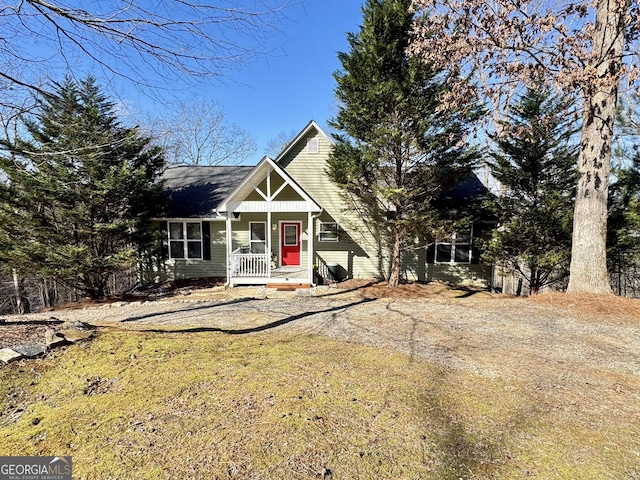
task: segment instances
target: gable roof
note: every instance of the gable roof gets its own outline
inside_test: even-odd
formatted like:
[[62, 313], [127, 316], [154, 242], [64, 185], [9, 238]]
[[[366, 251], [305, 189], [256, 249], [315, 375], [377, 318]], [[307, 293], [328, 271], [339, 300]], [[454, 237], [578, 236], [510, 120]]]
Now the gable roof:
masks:
[[[321, 211], [321, 207], [313, 200], [307, 192], [294, 181], [288, 173], [273, 160], [266, 155], [252, 170], [224, 199], [215, 209], [221, 212], [238, 211], [239, 204], [251, 193], [255, 190], [257, 185], [272, 171], [276, 172], [284, 181], [285, 185], [289, 185], [302, 199], [302, 201], [305, 205], [305, 210], [314, 211]], [[272, 192], [273, 198], [267, 199], [271, 202], [277, 194]]]
[[287, 155], [296, 145], [297, 143], [313, 129], [314, 129], [321, 135], [334, 147], [335, 143], [324, 131], [314, 120], [311, 120], [301, 131], [297, 136], [293, 138], [276, 158], [274, 162], [279, 163], [281, 159]]
[[488, 195], [488, 190], [473, 171], [465, 178], [460, 181], [450, 189], [444, 192], [439, 196], [438, 201], [443, 203], [454, 204], [466, 204], [483, 199]]
[[446, 191], [441, 193], [438, 198], [434, 200], [434, 205], [439, 208], [445, 208], [451, 212], [463, 211], [467, 213], [471, 213], [475, 216], [485, 220], [491, 221], [495, 220], [493, 213], [485, 207], [483, 202], [490, 194], [488, 188], [482, 183], [474, 172], [473, 172]]
[[255, 167], [249, 166], [180, 166], [168, 168], [161, 176], [159, 180], [164, 182], [164, 194], [170, 197], [169, 205], [165, 216], [171, 218], [205, 218], [217, 216], [215, 210], [218, 204], [230, 194]]

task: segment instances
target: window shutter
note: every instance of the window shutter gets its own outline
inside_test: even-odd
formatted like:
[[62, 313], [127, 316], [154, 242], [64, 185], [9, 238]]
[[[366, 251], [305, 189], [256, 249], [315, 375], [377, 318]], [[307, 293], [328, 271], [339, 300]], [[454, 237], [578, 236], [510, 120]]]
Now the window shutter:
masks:
[[203, 260], [211, 260], [211, 239], [210, 226], [210, 222], [203, 221], [202, 224], [203, 239], [202, 237], [203, 245]]
[[429, 265], [435, 263], [435, 243], [433, 242], [427, 245], [426, 256], [426, 261]]
[[159, 221], [159, 227], [161, 235], [161, 249], [162, 259], [168, 259], [169, 255], [168, 238], [168, 221]]
[[477, 223], [473, 225], [473, 238], [471, 239], [472, 245], [472, 255], [470, 263], [475, 264], [480, 264], [480, 257], [481, 253], [478, 244], [477, 239], [481, 238], [483, 234], [482, 225]]

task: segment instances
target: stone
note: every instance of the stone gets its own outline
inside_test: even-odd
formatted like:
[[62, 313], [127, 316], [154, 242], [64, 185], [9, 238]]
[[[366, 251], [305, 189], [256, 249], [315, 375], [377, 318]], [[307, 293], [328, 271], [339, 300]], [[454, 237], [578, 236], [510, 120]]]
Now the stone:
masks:
[[68, 342], [67, 341], [64, 336], [61, 335], [52, 329], [45, 330], [44, 341], [46, 348], [53, 348], [62, 345]]
[[32, 358], [37, 357], [45, 353], [47, 349], [45, 345], [37, 343], [29, 343], [25, 344], [12, 348], [23, 356], [27, 358]]
[[0, 361], [2, 361], [5, 363], [9, 363], [9, 362], [23, 358], [23, 355], [10, 348], [4, 348], [0, 349]]
[[74, 330], [94, 330], [96, 327], [88, 323], [82, 321], [76, 320], [72, 320], [74, 321], [66, 321], [62, 326], [64, 329], [69, 330], [73, 329]]
[[61, 330], [57, 332], [59, 335], [63, 336], [65, 340], [69, 342], [74, 343], [82, 341], [87, 340], [95, 334], [91, 331], [85, 331], [79, 330], [69, 329], [67, 330]]

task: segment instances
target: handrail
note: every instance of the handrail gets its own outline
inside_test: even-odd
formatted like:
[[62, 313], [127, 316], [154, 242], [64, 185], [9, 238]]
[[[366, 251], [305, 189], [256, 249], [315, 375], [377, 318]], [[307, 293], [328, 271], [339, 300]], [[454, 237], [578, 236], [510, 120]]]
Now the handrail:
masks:
[[268, 277], [269, 271], [270, 254], [268, 253], [261, 254], [249, 253], [238, 253], [243, 249], [240, 248], [231, 253], [231, 277]]

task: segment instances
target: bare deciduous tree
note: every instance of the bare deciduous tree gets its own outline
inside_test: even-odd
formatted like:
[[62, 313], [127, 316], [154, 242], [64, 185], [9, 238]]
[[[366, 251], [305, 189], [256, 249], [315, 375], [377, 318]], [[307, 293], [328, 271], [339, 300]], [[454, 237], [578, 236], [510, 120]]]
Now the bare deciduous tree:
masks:
[[[414, 0], [414, 8], [422, 13], [415, 25], [416, 38], [409, 52], [441, 66], [456, 71], [482, 64], [493, 72], [494, 85], [488, 84], [486, 93], [491, 94], [493, 87], [504, 86], [503, 77], [513, 86], [543, 76], [567, 91], [580, 92], [583, 97], [583, 119], [579, 160], [579, 175], [575, 206], [569, 291], [611, 292], [606, 265], [606, 237], [607, 201], [615, 111], [620, 78], [635, 79], [639, 69], [627, 60], [634, 53], [631, 47], [638, 34], [638, 3], [633, 0], [560, 1], [466, 0]], [[456, 89], [458, 98], [464, 98], [469, 92]]]
[[282, 21], [288, 4], [274, 0], [214, 2], [194, 2], [187, 0], [175, 0], [163, 2], [134, 2], [126, 0], [111, 0], [88, 3], [72, 2], [60, 0], [23, 0], [0, 4], [0, 30], [2, 34], [0, 45], [0, 78], [4, 88], [26, 88], [41, 91], [39, 78], [51, 76], [51, 70], [73, 71], [79, 64], [105, 73], [104, 77], [124, 77], [134, 82], [140, 89], [165, 88], [166, 84], [153, 84], [147, 73], [152, 72], [165, 80], [176, 75], [185, 80], [200, 77], [218, 77], [251, 58], [267, 53], [266, 40]]
[[285, 150], [296, 136], [297, 132], [292, 129], [288, 134], [284, 131], [279, 132], [276, 136], [268, 141], [266, 147], [265, 154], [275, 159], [279, 154]]
[[225, 117], [225, 110], [219, 102], [211, 100], [192, 99], [194, 100], [179, 103], [174, 117], [156, 123], [154, 135], [165, 150], [168, 163], [176, 165], [237, 165], [246, 161], [257, 149], [255, 140], [250, 133], [239, 126], [228, 122]]

